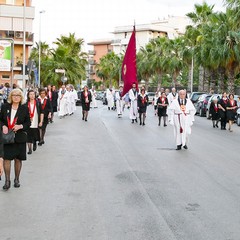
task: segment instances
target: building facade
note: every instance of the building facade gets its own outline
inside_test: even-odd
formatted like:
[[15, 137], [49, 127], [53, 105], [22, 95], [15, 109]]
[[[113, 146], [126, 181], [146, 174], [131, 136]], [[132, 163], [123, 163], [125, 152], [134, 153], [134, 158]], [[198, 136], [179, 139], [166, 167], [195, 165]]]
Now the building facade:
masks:
[[[31, 46], [34, 44], [33, 24], [35, 9], [32, 5], [32, 0], [26, 0], [26, 5], [24, 9], [24, 0], [0, 0], [0, 44], [9, 41], [12, 43], [12, 62], [11, 71], [5, 71], [1, 68], [0, 75], [0, 84], [4, 84], [7, 82], [11, 84], [15, 83], [21, 87], [23, 87], [25, 83], [23, 81], [22, 72], [23, 66], [23, 62], [24, 30], [25, 27], [25, 63], [27, 64]], [[25, 13], [25, 19], [24, 16], [24, 11]]]
[[[136, 48], [138, 52], [141, 47], [144, 47], [153, 39], [160, 37], [168, 37], [169, 39], [173, 39], [184, 34], [187, 26], [191, 24], [190, 19], [186, 17], [169, 16], [168, 18], [160, 19], [154, 21], [149, 24], [140, 24], [135, 26], [136, 34]], [[106, 40], [97, 40], [87, 44], [93, 47], [93, 51], [89, 52], [95, 54], [89, 54], [89, 61], [94, 63], [93, 65], [89, 64], [88, 70], [89, 74], [89, 78], [93, 81], [102, 81], [96, 75], [96, 71], [95, 66], [99, 63], [99, 59], [111, 51], [117, 54], [124, 53], [129, 41], [133, 30], [133, 26], [119, 26], [114, 29], [113, 34], [113, 38]]]
[[87, 44], [93, 47], [93, 50], [90, 50], [88, 53], [89, 56], [87, 72], [88, 73], [87, 76], [90, 82], [100, 82], [101, 80], [96, 74], [96, 64], [99, 63], [101, 58], [107, 54], [113, 51], [113, 49], [112, 40], [108, 39], [103, 39], [105, 40], [96, 40], [92, 42], [91, 42]]

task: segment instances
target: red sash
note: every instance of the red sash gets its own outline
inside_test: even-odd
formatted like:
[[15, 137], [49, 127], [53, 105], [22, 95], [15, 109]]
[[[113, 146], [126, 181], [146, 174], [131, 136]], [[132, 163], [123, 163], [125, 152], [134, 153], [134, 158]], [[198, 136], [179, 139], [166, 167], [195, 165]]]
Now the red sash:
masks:
[[18, 117], [15, 117], [12, 123], [11, 124], [10, 119], [11, 118], [7, 117], [8, 127], [8, 129], [13, 129], [13, 128], [15, 125], [17, 121]]
[[44, 110], [46, 106], [47, 100], [48, 99], [44, 99], [43, 105], [42, 103], [41, 106], [42, 110]]
[[142, 103], [143, 105], [146, 101], [146, 97], [142, 97]]
[[30, 119], [33, 119], [36, 107], [36, 100], [34, 100], [34, 104], [33, 111], [31, 111], [31, 107], [30, 100], [28, 103], [29, 112], [30, 116]]

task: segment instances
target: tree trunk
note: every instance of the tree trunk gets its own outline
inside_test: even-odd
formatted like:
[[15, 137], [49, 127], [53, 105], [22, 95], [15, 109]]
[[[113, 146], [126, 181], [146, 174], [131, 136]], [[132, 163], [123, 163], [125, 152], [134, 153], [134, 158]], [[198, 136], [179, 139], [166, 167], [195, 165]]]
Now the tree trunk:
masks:
[[204, 88], [204, 81], [205, 75], [204, 77], [205, 73], [205, 69], [201, 66], [199, 68], [199, 82], [198, 91], [203, 92]]
[[218, 93], [223, 93], [223, 92], [225, 88], [224, 80], [225, 78], [225, 73], [226, 71], [224, 67], [219, 67], [218, 70]]
[[205, 75], [203, 89], [204, 92], [209, 92], [209, 87], [211, 80], [211, 73], [209, 69], [205, 69]]
[[232, 69], [229, 71], [228, 78], [228, 94], [234, 94], [234, 88], [235, 78], [234, 69]]
[[172, 83], [174, 84], [172, 84], [174, 88], [176, 88], [177, 78], [177, 72], [174, 72], [172, 76]]
[[159, 74], [158, 81], [158, 89], [160, 89], [162, 84], [162, 73], [157, 73]]
[[209, 93], [212, 89], [213, 90], [215, 94], [216, 91], [216, 87], [217, 79], [217, 70], [212, 70], [211, 73], [211, 77], [210, 86]]
[[191, 65], [189, 65], [188, 81], [187, 90], [189, 92], [191, 92], [191, 76], [192, 78], [191, 73]]

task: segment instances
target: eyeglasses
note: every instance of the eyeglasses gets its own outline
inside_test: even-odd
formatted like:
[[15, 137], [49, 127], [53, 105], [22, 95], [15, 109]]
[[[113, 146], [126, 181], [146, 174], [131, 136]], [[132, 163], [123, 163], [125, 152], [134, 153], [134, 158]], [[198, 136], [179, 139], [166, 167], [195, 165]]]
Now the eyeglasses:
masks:
[[21, 95], [12, 95], [12, 97], [21, 97]]

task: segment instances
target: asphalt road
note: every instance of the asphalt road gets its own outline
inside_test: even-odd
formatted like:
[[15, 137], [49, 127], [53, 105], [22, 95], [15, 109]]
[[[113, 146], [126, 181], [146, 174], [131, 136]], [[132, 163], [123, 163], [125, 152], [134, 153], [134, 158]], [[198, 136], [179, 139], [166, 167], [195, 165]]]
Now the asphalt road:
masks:
[[[49, 125], [47, 130], [46, 143], [30, 156], [23, 166], [21, 178], [21, 185], [19, 189], [12, 188], [7, 192], [0, 190], [0, 240], [240, 240], [240, 128], [235, 125], [232, 133], [212, 128], [211, 121], [197, 116], [193, 128], [188, 150], [176, 151], [173, 136], [173, 130], [171, 126], [159, 127], [157, 118], [149, 106], [145, 127], [130, 123], [127, 110], [122, 118], [118, 120], [116, 112], [108, 111], [106, 106], [101, 106], [97, 109], [92, 109], [89, 114], [89, 122], [81, 121], [81, 107], [77, 107], [77, 112], [72, 116], [61, 119], [55, 118], [55, 122]], [[0, 183], [0, 189], [4, 183], [3, 179]]]

